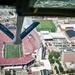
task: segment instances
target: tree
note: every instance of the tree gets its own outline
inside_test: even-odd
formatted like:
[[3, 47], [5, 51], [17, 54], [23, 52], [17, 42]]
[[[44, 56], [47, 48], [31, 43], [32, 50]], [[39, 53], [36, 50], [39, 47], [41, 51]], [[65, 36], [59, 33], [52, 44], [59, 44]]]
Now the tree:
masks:
[[57, 59], [56, 62], [57, 64], [61, 65], [60, 61]]
[[59, 52], [55, 52], [54, 55], [54, 57], [58, 59], [60, 57], [60, 53]]
[[57, 66], [55, 66], [54, 69], [57, 69]]
[[62, 74], [64, 71], [63, 67], [60, 65], [59, 64], [59, 69]]
[[54, 51], [52, 51], [51, 53], [50, 51], [49, 58], [49, 59], [53, 59], [52, 58], [54, 55]]
[[55, 29], [51, 29], [51, 32], [55, 32]]
[[51, 64], [54, 64], [55, 62], [55, 60], [53, 59], [51, 59], [49, 60]]
[[38, 67], [38, 64], [34, 64], [34, 67]]
[[60, 57], [60, 53], [58, 52], [53, 51], [51, 52], [50, 52], [49, 56], [50, 60], [53, 56], [57, 59]]
[[5, 75], [11, 75], [11, 71], [5, 71]]
[[56, 65], [54, 68], [55, 69], [57, 74], [59, 74], [59, 72]]
[[61, 62], [57, 59], [56, 62], [58, 64]]
[[13, 75], [16, 75], [16, 71], [14, 69], [13, 71]]
[[49, 58], [49, 60], [52, 59], [53, 56], [49, 54], [48, 60]]

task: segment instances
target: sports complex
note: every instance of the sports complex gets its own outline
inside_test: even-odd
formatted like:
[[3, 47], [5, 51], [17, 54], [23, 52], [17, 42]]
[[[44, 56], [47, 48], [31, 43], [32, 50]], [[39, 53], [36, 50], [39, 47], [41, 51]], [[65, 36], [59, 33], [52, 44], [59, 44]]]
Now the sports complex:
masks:
[[[0, 65], [1, 67], [8, 66], [14, 66], [19, 65], [17, 66], [24, 65], [28, 66], [31, 65], [34, 61], [35, 59], [31, 56], [32, 54], [35, 50], [40, 48], [40, 40], [39, 36], [35, 30], [34, 30], [22, 40], [22, 44], [18, 45], [16, 45], [12, 44], [12, 40], [6, 35], [1, 31], [0, 32]], [[13, 32], [15, 35], [15, 30], [14, 29], [10, 31]]]
[[[56, 28], [54, 24], [51, 20], [36, 20], [41, 23], [36, 27], [37, 31], [36, 30], [31, 31], [22, 41], [22, 44], [18, 45], [13, 44], [11, 39], [5, 34], [1, 31], [0, 32], [0, 67], [4, 67], [15, 66], [13, 67], [18, 66], [26, 66], [24, 65], [29, 66], [34, 63], [35, 59], [36, 58], [32, 57], [32, 54], [36, 51], [34, 50], [39, 50], [41, 46], [41, 40], [37, 32], [38, 31], [39, 33], [41, 30], [44, 31], [49, 30], [51, 32], [55, 32]], [[9, 29], [15, 36], [16, 32], [16, 29], [9, 27]]]

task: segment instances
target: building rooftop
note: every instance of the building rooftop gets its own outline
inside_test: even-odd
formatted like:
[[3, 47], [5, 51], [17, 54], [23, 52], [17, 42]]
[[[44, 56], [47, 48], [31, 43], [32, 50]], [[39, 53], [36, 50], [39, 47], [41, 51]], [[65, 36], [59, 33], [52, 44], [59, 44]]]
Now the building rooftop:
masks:
[[49, 31], [40, 31], [41, 34], [39, 35], [43, 36], [43, 39], [52, 39], [54, 38], [50, 35]]
[[75, 52], [71, 52], [67, 53], [64, 53], [63, 56], [63, 62], [65, 65], [65, 62], [75, 62]]
[[40, 60], [41, 63], [43, 63], [43, 65], [38, 67], [33, 67], [31, 68], [32, 72], [40, 71], [45, 69], [48, 70], [52, 70], [51, 64], [50, 64], [49, 60]]
[[65, 49], [63, 51], [66, 53], [75, 52], [75, 47], [65, 47]]
[[64, 29], [67, 27], [74, 27], [75, 29], [75, 24], [60, 24], [61, 28]]
[[65, 62], [66, 68], [69, 69], [75, 69], [75, 63], [67, 62]]
[[65, 38], [64, 34], [62, 32], [59, 32], [55, 33], [50, 33], [50, 35], [54, 38], [58, 38], [56, 39], [61, 38]]
[[69, 37], [70, 38], [75, 37], [75, 31], [73, 30], [69, 30], [65, 31], [66, 33]]

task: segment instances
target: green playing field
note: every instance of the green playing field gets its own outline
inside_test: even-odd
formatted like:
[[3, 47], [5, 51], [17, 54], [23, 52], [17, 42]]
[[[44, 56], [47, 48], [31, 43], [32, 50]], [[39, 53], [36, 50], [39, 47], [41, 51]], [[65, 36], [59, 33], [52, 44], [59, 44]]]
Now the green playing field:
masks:
[[9, 44], [5, 44], [4, 49], [5, 50], [4, 53], [4, 57], [7, 58], [18, 58], [22, 57], [22, 46], [20, 45]]
[[40, 30], [44, 31], [47, 31], [48, 30], [52, 32], [55, 32], [56, 30], [56, 28], [54, 24], [51, 20], [36, 20], [41, 23], [36, 27], [37, 31], [42, 31]]

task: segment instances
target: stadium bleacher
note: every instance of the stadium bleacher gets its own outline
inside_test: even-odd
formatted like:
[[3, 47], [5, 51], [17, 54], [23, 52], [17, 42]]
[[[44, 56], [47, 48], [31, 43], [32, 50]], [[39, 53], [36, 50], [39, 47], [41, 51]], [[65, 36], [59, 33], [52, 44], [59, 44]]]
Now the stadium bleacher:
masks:
[[[22, 64], [26, 64], [31, 61], [35, 59], [31, 57], [33, 56], [31, 56], [34, 51], [35, 50], [39, 48], [40, 46], [40, 40], [39, 36], [35, 30], [32, 31], [32, 32], [25, 37], [22, 41], [22, 46], [23, 56], [20, 58], [6, 58], [6, 59], [2, 57], [2, 53], [3, 49], [2, 51], [3, 45], [4, 43], [8, 43], [13, 41], [1, 31], [0, 32], [0, 66], [2, 66], [5, 65], [3, 66], [8, 65], [13, 65], [13, 64], [17, 65], [20, 64], [18, 65]], [[33, 36], [30, 38], [27, 37], [31, 34]], [[15, 35], [15, 30], [13, 30], [12, 31]], [[1, 39], [1, 37], [2, 37], [2, 38]]]

